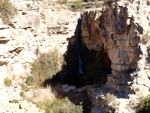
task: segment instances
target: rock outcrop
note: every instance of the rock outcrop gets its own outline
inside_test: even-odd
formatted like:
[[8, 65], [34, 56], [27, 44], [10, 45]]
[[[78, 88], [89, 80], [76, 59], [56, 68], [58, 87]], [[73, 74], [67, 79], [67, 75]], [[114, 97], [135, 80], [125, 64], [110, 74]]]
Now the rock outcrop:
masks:
[[20, 81], [24, 80], [22, 78], [26, 77], [31, 74], [31, 65], [36, 58], [38, 57], [38, 53], [41, 52], [47, 52], [52, 49], [57, 48], [60, 52], [60, 54], [64, 54], [67, 49], [67, 47], [68, 43], [67, 38], [71, 38], [74, 34], [75, 28], [76, 30], [77, 20], [80, 16], [80, 12], [73, 12], [66, 9], [66, 6], [62, 5], [57, 5], [49, 4], [49, 2], [44, 3], [44, 2], [37, 1], [39, 2], [26, 1], [22, 1], [12, 0], [12, 2], [17, 9], [17, 14], [10, 24], [8, 25], [3, 25], [1, 21], [0, 30], [0, 49], [1, 47], [0, 56], [0, 77], [1, 75], [0, 83], [0, 87], [2, 87], [4, 79], [7, 76], [11, 78], [15, 81]]
[[87, 12], [82, 15], [82, 31], [83, 41], [89, 49], [92, 49], [98, 51], [104, 50], [108, 55], [108, 56], [111, 61], [112, 74], [107, 76], [107, 81], [106, 85], [102, 88], [97, 89], [91, 88], [88, 92], [91, 97], [93, 105], [96, 106], [92, 110], [93, 113], [105, 113], [110, 112], [121, 113], [125, 112], [126, 113], [135, 113], [139, 104], [140, 99], [138, 98], [145, 97], [149, 94], [150, 83], [149, 76], [150, 76], [149, 72], [150, 68], [149, 61], [149, 50], [150, 42], [149, 40], [150, 36], [149, 32], [150, 26], [149, 21], [150, 23], [150, 9], [148, 4], [147, 6], [147, 1], [141, 1], [135, 0], [131, 2], [129, 1], [120, 1], [117, 3], [111, 3], [109, 4], [101, 10]]

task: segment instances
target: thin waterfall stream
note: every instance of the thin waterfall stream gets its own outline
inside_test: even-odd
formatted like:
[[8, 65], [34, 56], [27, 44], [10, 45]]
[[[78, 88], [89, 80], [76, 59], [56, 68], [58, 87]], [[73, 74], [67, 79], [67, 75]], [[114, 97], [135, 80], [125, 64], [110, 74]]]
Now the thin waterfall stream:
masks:
[[79, 22], [78, 33], [77, 42], [77, 46], [78, 60], [78, 66], [79, 64], [78, 74], [84, 74], [83, 71], [83, 66], [81, 57], [80, 52], [80, 46], [79, 45], [81, 42], [82, 35], [81, 34], [81, 19], [77, 20], [79, 21], [78, 24]]
[[79, 68], [78, 72], [79, 74], [83, 74], [82, 63], [82, 61], [79, 50], [79, 44], [77, 42], [77, 46], [78, 58]]

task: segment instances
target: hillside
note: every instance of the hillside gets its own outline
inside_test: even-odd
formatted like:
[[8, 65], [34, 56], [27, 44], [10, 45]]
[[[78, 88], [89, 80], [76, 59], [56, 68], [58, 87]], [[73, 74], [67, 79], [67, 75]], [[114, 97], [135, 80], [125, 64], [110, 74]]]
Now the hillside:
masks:
[[11, 0], [9, 5], [7, 4], [0, 5], [0, 10], [6, 13], [1, 13], [0, 28], [0, 73], [1, 77], [0, 82], [0, 113], [3, 112], [23, 112], [60, 113], [79, 113], [83, 112], [102, 113], [126, 113], [149, 112], [150, 108], [149, 94], [150, 82], [150, 63], [149, 59], [150, 51], [150, 35], [149, 31], [150, 27], [150, 2], [147, 0], [142, 1], [138, 0], [119, 0], [115, 1], [116, 0], [93, 1], [84, 2], [78, 1], [53, 1], [47, 0], [41, 1], [36, 0], [30, 1], [20, 0]]

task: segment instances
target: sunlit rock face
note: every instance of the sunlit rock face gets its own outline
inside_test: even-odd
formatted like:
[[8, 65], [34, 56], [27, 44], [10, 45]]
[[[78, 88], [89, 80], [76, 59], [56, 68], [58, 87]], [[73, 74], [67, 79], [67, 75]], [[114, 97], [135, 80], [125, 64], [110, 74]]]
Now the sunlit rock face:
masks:
[[48, 3], [44, 3], [43, 1], [39, 2], [25, 1], [10, 0], [16, 8], [17, 9], [17, 13], [12, 21], [12, 22], [7, 25], [3, 25], [0, 19], [0, 76], [1, 78], [0, 83], [0, 87], [2, 87], [4, 79], [7, 76], [11, 78], [15, 81], [20, 82], [24, 80], [29, 75], [31, 75], [31, 72], [32, 64], [37, 57], [38, 57], [39, 53], [47, 52], [55, 48], [61, 53], [59, 54], [63, 54], [66, 52], [68, 44], [69, 43], [67, 39], [73, 37], [78, 21], [79, 16], [80, 18], [80, 13], [78, 12], [74, 12], [67, 10], [66, 6], [56, 5], [48, 5]]
[[[149, 31], [150, 27], [149, 21], [150, 15], [150, 9], [148, 4], [147, 6], [147, 1], [141, 1], [135, 0], [131, 2], [129, 1], [120, 1], [117, 3], [111, 3], [109, 4], [101, 10], [95, 10], [87, 12], [82, 15], [82, 32], [83, 40], [87, 47], [94, 50], [99, 51], [103, 50], [107, 53], [109, 58], [111, 61], [112, 74], [107, 76], [107, 84], [103, 87], [107, 89], [107, 90], [100, 89], [99, 91], [90, 90], [89, 96], [92, 96], [92, 102], [96, 107], [93, 112], [101, 110], [104, 112], [112, 111], [116, 111], [118, 113], [122, 112], [121, 109], [122, 108], [131, 113], [137, 111], [133, 108], [138, 106], [138, 101], [135, 101], [138, 97], [147, 95], [150, 87], [150, 82], [148, 77], [150, 76], [149, 72], [150, 66], [148, 57], [149, 55], [149, 49], [150, 43], [149, 41], [150, 35]], [[119, 98], [113, 99], [118, 102], [123, 102], [123, 104], [117, 104], [115, 107], [110, 104], [114, 102], [106, 102], [106, 98], [109, 93], [113, 93], [113, 94]], [[123, 101], [118, 97], [127, 98]], [[130, 106], [131, 102], [136, 103], [132, 106]], [[128, 108], [124, 108], [126, 104], [128, 104]], [[142, 92], [146, 92], [143, 94]]]

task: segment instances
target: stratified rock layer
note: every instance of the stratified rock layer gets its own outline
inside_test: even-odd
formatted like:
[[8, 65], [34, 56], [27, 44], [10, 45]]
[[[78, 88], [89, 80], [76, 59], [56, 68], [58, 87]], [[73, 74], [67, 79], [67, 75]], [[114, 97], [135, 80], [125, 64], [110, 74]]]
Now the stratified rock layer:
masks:
[[[92, 113], [98, 113], [103, 112], [101, 113], [113, 112], [120, 113], [124, 112], [129, 113], [136, 112], [136, 107], [138, 106], [140, 97], [145, 97], [148, 93], [150, 87], [149, 72], [150, 67], [149, 66], [149, 60], [148, 58], [150, 41], [149, 43], [150, 34], [147, 33], [150, 28], [149, 22], [150, 14], [150, 10], [148, 5], [146, 1], [142, 1], [134, 0], [134, 2], [125, 1], [121, 1], [117, 3], [108, 4], [104, 9], [96, 11], [92, 11], [84, 13], [82, 17], [82, 32], [83, 40], [87, 47], [94, 50], [99, 51], [103, 50], [107, 53], [109, 58], [111, 61], [112, 74], [108, 75], [106, 84], [103, 89], [99, 89], [97, 90], [93, 88], [89, 90], [89, 95], [91, 96], [93, 105], [96, 107], [92, 109]], [[126, 2], [128, 2], [128, 6], [125, 6]]]
[[60, 54], [64, 54], [66, 52], [68, 44], [67, 38], [71, 38], [74, 34], [77, 25], [77, 21], [80, 16], [80, 12], [74, 12], [67, 10], [66, 6], [62, 5], [54, 5], [50, 3], [41, 1], [34, 2], [30, 1], [23, 1], [11, 0], [11, 1], [17, 9], [17, 13], [15, 17], [10, 24], [6, 26], [2, 24], [1, 19], [0, 22], [0, 76], [0, 87], [4, 86], [3, 85], [4, 79], [7, 76], [15, 81], [20, 81], [20, 82], [29, 75], [31, 75], [31, 66], [33, 62], [38, 56], [39, 53], [47, 52], [50, 50], [54, 49], [54, 48], [59, 50]]

